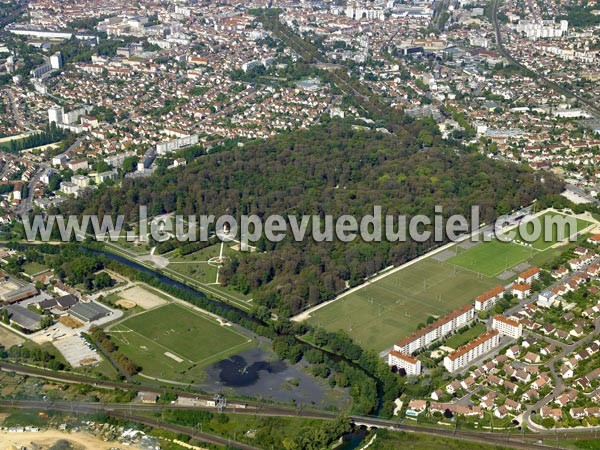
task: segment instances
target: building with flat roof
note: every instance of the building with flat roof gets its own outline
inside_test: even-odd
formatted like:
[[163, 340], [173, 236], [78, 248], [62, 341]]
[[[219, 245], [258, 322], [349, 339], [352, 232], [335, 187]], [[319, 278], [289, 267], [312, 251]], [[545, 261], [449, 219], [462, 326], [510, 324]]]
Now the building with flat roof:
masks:
[[97, 303], [92, 301], [88, 303], [80, 302], [71, 307], [69, 311], [69, 314], [78, 319], [86, 323], [89, 323], [100, 319], [109, 315], [110, 311]]
[[4, 309], [8, 311], [9, 318], [10, 324], [15, 324], [22, 329], [26, 331], [35, 331], [41, 328], [41, 315], [27, 309], [19, 305], [7, 305]]

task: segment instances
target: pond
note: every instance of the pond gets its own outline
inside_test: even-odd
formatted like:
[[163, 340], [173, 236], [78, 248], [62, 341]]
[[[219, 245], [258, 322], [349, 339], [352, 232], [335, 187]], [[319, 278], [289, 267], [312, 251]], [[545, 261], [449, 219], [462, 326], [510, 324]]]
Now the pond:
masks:
[[207, 379], [198, 385], [202, 390], [215, 393], [229, 390], [239, 396], [245, 396], [285, 403], [293, 402], [298, 405], [323, 407], [334, 406], [340, 407], [348, 403], [348, 395], [346, 390], [342, 391], [338, 390], [332, 395], [333, 391], [326, 383], [318, 381], [303, 371], [296, 365], [290, 365], [274, 357], [272, 353], [259, 348], [253, 348], [218, 362], [212, 365], [206, 369]]

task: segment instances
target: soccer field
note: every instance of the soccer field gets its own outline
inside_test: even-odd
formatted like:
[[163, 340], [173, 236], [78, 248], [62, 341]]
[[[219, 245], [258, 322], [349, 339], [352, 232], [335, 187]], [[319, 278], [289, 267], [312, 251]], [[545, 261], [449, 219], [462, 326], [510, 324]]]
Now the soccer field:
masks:
[[537, 227], [541, 230], [549, 229], [532, 242], [525, 244], [522, 234], [532, 233], [534, 229], [534, 224], [530, 222], [525, 222], [518, 228], [510, 230], [516, 234], [514, 242], [503, 242], [496, 239], [489, 242], [484, 242], [465, 250], [456, 249], [458, 252], [456, 256], [448, 260], [448, 263], [492, 277], [500, 274], [521, 263], [533, 258], [539, 253], [547, 250], [555, 244], [564, 240], [588, 227], [592, 223], [572, 217], [573, 227], [566, 226], [561, 240], [559, 239], [558, 226], [548, 219], [556, 217], [565, 218], [566, 216], [554, 213], [546, 213], [534, 219], [538, 223]]
[[[418, 261], [375, 282], [367, 283], [357, 290], [311, 313], [307, 321], [331, 331], [344, 330], [363, 347], [380, 352], [389, 348], [397, 341], [415, 331], [419, 323], [425, 323], [429, 315], [440, 316], [469, 303], [487, 290], [500, 284], [506, 285], [529, 265], [542, 265], [550, 261], [567, 249], [563, 247], [550, 249], [558, 241], [554, 232], [552, 242], [537, 241], [530, 246], [514, 243], [506, 243], [496, 240], [474, 244], [466, 243], [454, 246], [434, 256]], [[578, 218], [576, 230], [580, 231], [591, 224]], [[553, 213], [547, 213], [539, 217], [543, 223]]]
[[429, 315], [440, 316], [466, 304], [484, 291], [498, 284], [498, 280], [478, 274], [462, 268], [428, 258], [364, 287], [333, 303], [312, 313], [309, 322], [323, 327], [331, 331], [344, 330], [362, 346], [368, 349], [383, 351], [401, 338], [416, 330], [417, 325], [426, 321]]
[[196, 370], [218, 360], [238, 352], [250, 345], [251, 339], [228, 326], [222, 326], [217, 320], [175, 303], [171, 303], [135, 316], [111, 328], [110, 334], [122, 353], [142, 367], [142, 373], [149, 376], [170, 379], [187, 375], [191, 376], [190, 382], [196, 382], [202, 371]]
[[537, 251], [532, 248], [513, 243], [506, 243], [495, 239], [489, 242], [483, 242], [469, 249], [459, 253], [448, 260], [448, 264], [453, 264], [465, 269], [479, 273], [489, 277], [494, 277], [516, 265], [532, 257]]
[[[565, 240], [588, 227], [592, 223], [572, 216], [568, 216], [551, 212], [548, 212], [537, 217], [531, 221], [525, 221], [519, 228], [514, 230], [516, 233], [515, 241], [520, 242], [525, 242], [529, 241], [523, 237], [531, 234], [537, 228], [542, 234], [532, 242], [528, 242], [534, 249], [541, 250], [545, 250], [557, 243]], [[559, 228], [562, 233], [559, 235]]]

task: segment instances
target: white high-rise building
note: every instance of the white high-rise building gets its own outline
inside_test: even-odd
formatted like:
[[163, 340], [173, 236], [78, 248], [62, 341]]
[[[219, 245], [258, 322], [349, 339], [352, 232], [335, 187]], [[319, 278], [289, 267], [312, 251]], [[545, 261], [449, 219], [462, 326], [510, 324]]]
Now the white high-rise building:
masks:
[[492, 328], [499, 331], [502, 334], [511, 337], [515, 339], [519, 339], [522, 334], [522, 324], [518, 320], [509, 318], [499, 314], [494, 316], [492, 323]]
[[48, 111], [48, 115], [49, 123], [53, 122], [58, 125], [63, 123], [63, 117], [64, 111], [62, 107], [58, 106], [52, 106]]
[[388, 355], [388, 365], [392, 367], [394, 366], [400, 369], [404, 369], [406, 375], [419, 375], [422, 369], [420, 361], [416, 358], [397, 351], [392, 349]]
[[52, 69], [61, 69], [63, 66], [63, 58], [61, 52], [57, 52], [50, 57], [50, 61]]

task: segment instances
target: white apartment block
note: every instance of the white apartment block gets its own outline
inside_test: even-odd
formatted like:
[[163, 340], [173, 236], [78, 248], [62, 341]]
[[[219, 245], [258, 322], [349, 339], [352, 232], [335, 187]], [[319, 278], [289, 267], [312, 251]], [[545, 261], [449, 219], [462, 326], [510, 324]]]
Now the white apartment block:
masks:
[[388, 355], [388, 365], [392, 367], [394, 366], [400, 369], [404, 369], [407, 375], [420, 375], [422, 368], [421, 363], [418, 359], [392, 349]]
[[497, 286], [476, 298], [474, 305], [475, 310], [480, 311], [485, 311], [492, 308], [496, 303], [504, 295], [505, 289], [503, 286]]
[[476, 339], [461, 347], [444, 358], [444, 366], [449, 372], [453, 372], [468, 365], [474, 360], [499, 346], [500, 342], [500, 333], [496, 330], [490, 330], [476, 338]]
[[533, 40], [544, 38], [559, 38], [566, 34], [568, 30], [568, 21], [562, 20], [558, 23], [556, 23], [552, 20], [534, 21], [520, 20], [516, 27], [517, 33], [522, 34]]
[[495, 315], [492, 321], [492, 328], [500, 333], [500, 334], [508, 336], [515, 339], [519, 339], [522, 335], [522, 325], [519, 320], [508, 318], [502, 315]]
[[538, 279], [540, 274], [540, 269], [537, 267], [532, 267], [519, 274], [519, 275], [516, 281], [516, 283], [521, 284], [530, 284], [534, 281]]
[[395, 344], [393, 350], [409, 355], [427, 346], [434, 341], [441, 338], [466, 325], [474, 319], [475, 311], [472, 305], [466, 305], [437, 320], [431, 324], [414, 333]]

